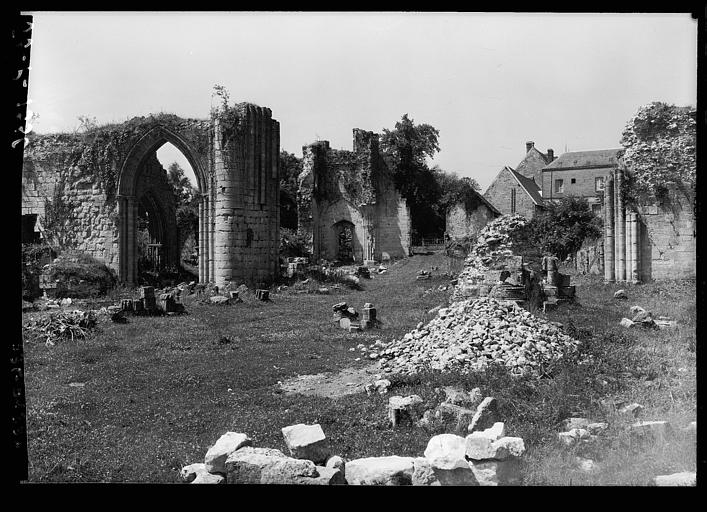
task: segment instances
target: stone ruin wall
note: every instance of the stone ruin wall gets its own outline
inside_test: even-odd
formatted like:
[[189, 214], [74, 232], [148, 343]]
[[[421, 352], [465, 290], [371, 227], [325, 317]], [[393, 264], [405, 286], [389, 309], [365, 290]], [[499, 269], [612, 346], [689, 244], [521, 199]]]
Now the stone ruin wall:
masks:
[[335, 260], [337, 256], [338, 246], [337, 233], [333, 226], [343, 220], [354, 224], [353, 249], [355, 261], [380, 260], [384, 251], [393, 258], [408, 257], [410, 244], [410, 219], [409, 208], [394, 186], [388, 169], [378, 149], [378, 134], [354, 129], [354, 151], [330, 149], [328, 141], [320, 141], [303, 147], [303, 170], [299, 179], [298, 204], [298, 232], [310, 240], [313, 255], [315, 259]]
[[461, 239], [470, 236], [476, 236], [486, 225], [498, 216], [488, 208], [485, 204], [481, 204], [471, 212], [467, 212], [465, 206], [460, 203], [450, 208], [447, 213], [446, 220], [446, 234], [452, 239]]
[[625, 204], [622, 195], [618, 193], [625, 178], [623, 169], [617, 169], [606, 181], [604, 200], [604, 230], [600, 249], [602, 256], [605, 280], [620, 282], [649, 282], [653, 280], [694, 278], [696, 274], [696, 230], [694, 210], [694, 198], [675, 189], [669, 191], [665, 200], [635, 205]]
[[22, 177], [22, 214], [37, 214], [39, 226], [46, 221], [45, 200], [72, 205], [57, 249], [73, 248], [86, 252], [113, 268], [124, 282], [135, 284], [137, 254], [135, 233], [139, 198], [150, 187], [165, 211], [167, 235], [172, 242], [168, 252], [175, 260], [179, 258], [173, 196], [167, 193], [166, 175], [155, 156], [155, 151], [166, 142], [174, 144], [187, 157], [196, 175], [200, 194], [199, 219], [199, 280], [222, 286], [230, 282], [256, 285], [274, 279], [279, 269], [279, 123], [271, 117], [271, 110], [243, 102], [217, 112], [212, 120], [184, 119], [171, 115], [142, 117], [85, 134], [32, 135], [25, 149]]
[[640, 247], [641, 254], [640, 258], [643, 265], [641, 272], [642, 281], [669, 279], [694, 278], [696, 274], [696, 229], [694, 211], [690, 200], [675, 194], [670, 204], [661, 205], [657, 204], [641, 206], [638, 210], [638, 216], [640, 223], [640, 238], [643, 242]]
[[[75, 163], [80, 153], [80, 145], [68, 137], [50, 135], [44, 137], [36, 136], [25, 150], [21, 183], [22, 215], [34, 214], [38, 215], [38, 224], [41, 231], [46, 219], [46, 203], [60, 201], [70, 207], [70, 218], [58, 243], [64, 248], [73, 248], [84, 252], [103, 262], [117, 271], [119, 250], [118, 246], [117, 203], [109, 200], [105, 183], [85, 175]], [[47, 152], [45, 145], [53, 146], [53, 150]]]

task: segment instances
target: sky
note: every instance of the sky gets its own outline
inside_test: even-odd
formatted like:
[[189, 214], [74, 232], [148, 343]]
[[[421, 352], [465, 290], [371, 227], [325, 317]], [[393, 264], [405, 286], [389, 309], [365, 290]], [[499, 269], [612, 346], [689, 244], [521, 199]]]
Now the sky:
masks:
[[[40, 115], [32, 127], [38, 134], [76, 130], [79, 116], [95, 118], [98, 123], [118, 122], [149, 113], [169, 112], [184, 117], [208, 118], [216, 83], [228, 89], [232, 103], [245, 101], [268, 107], [280, 124], [281, 149], [302, 157], [302, 146], [317, 140], [328, 140], [333, 148], [351, 150], [353, 128], [382, 132], [406, 114], [418, 124], [427, 123], [438, 129], [440, 152], [428, 163], [476, 180], [484, 191], [505, 164], [515, 168], [525, 154], [525, 141], [533, 141], [542, 152], [551, 147], [557, 156], [566, 151], [617, 148], [628, 119], [643, 105], [656, 100], [681, 105], [696, 105], [697, 22], [686, 13], [418, 13], [370, 12], [364, 13], [26, 12], [34, 15], [28, 89], [29, 110]], [[187, 169], [186, 159], [173, 147], [164, 146], [157, 154], [165, 167], [174, 160]]]

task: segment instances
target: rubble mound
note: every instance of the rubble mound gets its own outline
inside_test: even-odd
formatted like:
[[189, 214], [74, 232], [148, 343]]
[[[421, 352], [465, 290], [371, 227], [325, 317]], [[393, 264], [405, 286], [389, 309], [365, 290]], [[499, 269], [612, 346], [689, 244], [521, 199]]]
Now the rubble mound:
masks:
[[501, 301], [491, 297], [481, 297], [476, 299], [456, 302], [438, 311], [438, 315], [426, 325], [421, 324], [402, 338], [382, 345], [376, 356], [381, 359], [381, 367], [387, 372], [411, 374], [429, 369], [438, 370], [458, 370], [465, 372], [482, 370], [492, 363], [506, 365], [514, 374], [539, 376], [547, 372], [549, 365], [569, 353], [575, 352], [580, 343], [564, 333], [559, 325], [536, 317], [511, 301]]
[[458, 300], [464, 298], [459, 289], [469, 283], [483, 280], [486, 272], [497, 267], [501, 268], [509, 256], [514, 256], [511, 240], [512, 234], [526, 226], [528, 221], [525, 217], [518, 215], [503, 215], [486, 225], [479, 233], [476, 242], [465, 260], [464, 269], [458, 276], [458, 283], [452, 296], [452, 300]]

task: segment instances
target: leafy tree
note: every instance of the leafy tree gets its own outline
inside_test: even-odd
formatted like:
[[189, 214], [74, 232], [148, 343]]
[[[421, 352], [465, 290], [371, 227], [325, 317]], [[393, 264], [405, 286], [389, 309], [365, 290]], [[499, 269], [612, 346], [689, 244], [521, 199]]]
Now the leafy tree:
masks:
[[167, 177], [174, 193], [176, 205], [176, 213], [177, 227], [182, 259], [189, 259], [198, 238], [198, 222], [199, 216], [198, 209], [198, 190], [194, 187], [182, 168], [176, 161], [168, 166]]
[[440, 150], [438, 141], [439, 131], [427, 123], [416, 125], [405, 113], [393, 130], [384, 129], [381, 138], [380, 145], [386, 161], [391, 169], [396, 187], [406, 199], [411, 211], [413, 231], [420, 235], [440, 235], [444, 225], [440, 226], [440, 217], [435, 207], [441, 195], [441, 190], [434, 171], [428, 168], [426, 158], [431, 157]]
[[696, 178], [696, 109], [690, 106], [680, 107], [660, 102], [653, 102], [640, 108], [628, 122], [622, 134], [621, 144], [625, 149], [622, 161], [631, 172], [632, 178], [631, 184], [632, 190], [658, 197], [662, 196], [670, 188], [676, 188], [693, 197]]
[[523, 237], [525, 242], [535, 246], [542, 253], [553, 254], [562, 259], [575, 252], [580, 248], [585, 239], [598, 238], [601, 234], [601, 221], [592, 211], [586, 198], [567, 196], [555, 203], [548, 204], [543, 212], [533, 218], [519, 236]]
[[296, 230], [298, 221], [297, 212], [297, 203], [298, 177], [302, 170], [302, 159], [296, 157], [295, 155], [283, 150], [280, 154], [280, 221], [281, 227], [289, 229]]

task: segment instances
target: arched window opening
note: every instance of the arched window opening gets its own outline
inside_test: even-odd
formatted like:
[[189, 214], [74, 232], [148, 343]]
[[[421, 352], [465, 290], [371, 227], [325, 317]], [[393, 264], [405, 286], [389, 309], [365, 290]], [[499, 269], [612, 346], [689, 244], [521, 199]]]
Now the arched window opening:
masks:
[[156, 152], [157, 158], [167, 174], [167, 180], [171, 187], [175, 199], [176, 221], [176, 231], [178, 250], [178, 264], [181, 269], [198, 277], [199, 239], [199, 191], [198, 184], [194, 170], [185, 155], [175, 146], [169, 142], [165, 142]]

